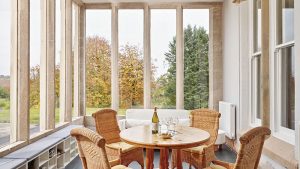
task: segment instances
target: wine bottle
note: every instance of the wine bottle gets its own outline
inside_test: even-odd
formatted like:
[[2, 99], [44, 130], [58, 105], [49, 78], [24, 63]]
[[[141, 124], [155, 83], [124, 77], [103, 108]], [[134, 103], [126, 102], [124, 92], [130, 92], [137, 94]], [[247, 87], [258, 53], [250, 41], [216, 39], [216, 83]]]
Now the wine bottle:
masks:
[[157, 106], [156, 108], [155, 106], [153, 115], [152, 120], [152, 134], [157, 134], [158, 132], [159, 123], [159, 119], [157, 113]]

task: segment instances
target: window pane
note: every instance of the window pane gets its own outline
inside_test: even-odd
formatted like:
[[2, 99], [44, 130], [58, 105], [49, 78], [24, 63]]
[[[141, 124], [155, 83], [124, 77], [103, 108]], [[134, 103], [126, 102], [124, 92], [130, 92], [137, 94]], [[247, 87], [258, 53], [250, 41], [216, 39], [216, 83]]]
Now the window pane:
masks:
[[126, 109], [135, 108], [143, 108], [143, 92], [144, 88], [143, 79], [143, 52], [142, 54], [143, 46], [143, 10], [119, 10], [119, 73], [119, 80], [120, 106], [119, 113], [124, 114]]
[[60, 67], [61, 49], [61, 13], [60, 4], [60, 0], [56, 0], [56, 21], [55, 19], [56, 25], [54, 26], [56, 26], [55, 30], [56, 36], [55, 43], [56, 47], [55, 52], [56, 56], [55, 61], [56, 65], [55, 72], [55, 123], [57, 124], [59, 123], [60, 107]]
[[295, 40], [294, 39], [294, 0], [277, 0], [277, 44], [280, 44]]
[[76, 41], [75, 34], [75, 10], [76, 4], [74, 3], [72, 3], [72, 56], [71, 60], [72, 68], [72, 117], [75, 117], [77, 113], [76, 111], [75, 113], [74, 106], [75, 101], [74, 98], [75, 98], [74, 95], [75, 88], [74, 87], [75, 83], [74, 85], [74, 68], [75, 68], [74, 64], [74, 60], [75, 54], [74, 56], [75, 50], [74, 52], [75, 46], [75, 39]]
[[283, 48], [280, 53], [280, 58], [281, 72], [279, 73], [281, 76], [281, 80], [280, 78], [282, 92], [281, 95], [281, 117], [281, 125], [284, 127], [295, 130], [295, 57], [294, 48], [293, 46], [291, 47]]
[[89, 116], [100, 108], [111, 108], [111, 10], [87, 10], [86, 13], [86, 76], [86, 112]]
[[10, 129], [11, 131], [10, 124], [10, 56], [10, 48], [11, 36], [10, 38], [11, 32], [10, 16], [11, 14], [11, 4], [10, 0], [3, 0], [1, 1], [0, 2], [0, 34], [0, 132], [1, 130], [0, 137], [0, 147], [9, 144], [10, 140]]
[[255, 0], [254, 3], [253, 25], [253, 37], [254, 52], [258, 52], [261, 51], [261, 0]]
[[209, 39], [208, 35], [209, 25], [209, 10], [205, 9], [187, 9], [183, 11], [184, 38], [184, 109], [191, 110], [199, 108], [208, 108], [209, 84], [209, 74], [208, 51], [208, 43]]
[[40, 121], [40, 72], [41, 42], [41, 9], [40, 0], [30, 0], [30, 135], [32, 135], [40, 131], [39, 125]]
[[153, 81], [152, 83], [153, 87], [151, 92], [152, 94], [152, 106], [160, 108], [176, 108], [176, 10], [170, 10], [152, 9], [151, 12], [151, 53], [152, 71]]
[[254, 115], [254, 120], [256, 119], [260, 119], [262, 118], [261, 103], [261, 89], [260, 91], [261, 83], [261, 79], [260, 81], [261, 75], [261, 55], [257, 55], [252, 61], [252, 108]]

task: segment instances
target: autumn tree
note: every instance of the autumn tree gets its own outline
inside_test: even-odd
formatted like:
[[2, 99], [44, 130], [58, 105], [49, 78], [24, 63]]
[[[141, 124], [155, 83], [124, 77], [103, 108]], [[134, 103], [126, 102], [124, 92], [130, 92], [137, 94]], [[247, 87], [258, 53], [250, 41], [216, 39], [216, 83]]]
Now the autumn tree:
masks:
[[88, 37], [86, 43], [86, 58], [87, 56], [86, 65], [86, 101], [87, 107], [110, 107], [111, 103], [111, 53], [110, 46], [109, 42], [105, 39], [97, 36]]
[[141, 52], [136, 46], [130, 46], [128, 44], [121, 48], [121, 51], [119, 55], [119, 75], [120, 97], [120, 108], [123, 109], [135, 107], [139, 107], [143, 106], [143, 72], [143, 60]]
[[38, 64], [37, 66], [31, 67], [30, 70], [30, 109], [38, 109], [40, 106], [40, 67]]

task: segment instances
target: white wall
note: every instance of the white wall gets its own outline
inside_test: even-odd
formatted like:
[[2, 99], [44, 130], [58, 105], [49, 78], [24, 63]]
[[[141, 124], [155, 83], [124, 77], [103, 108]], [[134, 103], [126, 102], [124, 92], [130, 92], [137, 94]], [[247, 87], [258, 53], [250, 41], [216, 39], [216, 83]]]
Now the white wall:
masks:
[[[224, 81], [223, 92], [223, 101], [230, 102], [237, 106], [237, 132], [242, 131], [248, 128], [250, 120], [249, 117], [249, 107], [250, 103], [249, 99], [250, 89], [249, 69], [250, 61], [250, 49], [249, 34], [251, 26], [250, 27], [249, 5], [252, 1], [243, 2], [239, 5], [233, 4], [231, 0], [224, 0], [223, 11], [223, 77]], [[296, 122], [297, 120], [300, 126], [300, 50], [300, 30], [300, 19], [296, 16], [300, 16], [300, 1], [296, 0], [295, 4], [295, 57], [295, 74], [296, 90]], [[276, 162], [263, 155], [260, 165], [269, 168], [284, 168]], [[300, 127], [296, 134], [297, 138], [296, 143], [296, 155], [300, 162]]]
[[249, 93], [249, 59], [248, 30], [248, 3], [242, 3], [241, 5], [233, 4], [231, 0], [224, 0], [223, 26], [224, 24], [223, 31], [223, 77], [224, 81], [223, 92], [223, 99], [224, 101], [232, 103], [236, 105], [237, 119], [237, 133], [242, 130], [247, 128], [248, 120], [248, 109], [249, 101], [248, 97]]

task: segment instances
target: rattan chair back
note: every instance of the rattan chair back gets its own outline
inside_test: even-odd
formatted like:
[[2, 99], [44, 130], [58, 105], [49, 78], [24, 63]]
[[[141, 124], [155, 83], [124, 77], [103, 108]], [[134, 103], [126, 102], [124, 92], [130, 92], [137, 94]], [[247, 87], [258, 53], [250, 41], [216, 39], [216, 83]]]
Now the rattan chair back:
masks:
[[219, 112], [213, 110], [207, 109], [196, 109], [191, 112], [191, 122], [192, 127], [195, 127], [206, 131], [209, 132], [210, 136], [210, 138], [208, 142], [206, 144], [208, 145], [214, 143], [215, 143], [216, 140], [218, 135], [219, 123], [219, 119], [221, 115]]
[[76, 128], [71, 130], [71, 136], [72, 136], [76, 138], [79, 152], [79, 155], [81, 159], [82, 163], [84, 169], [109, 169], [111, 168], [106, 154], [105, 147], [105, 139], [93, 131], [89, 129], [85, 128]]
[[265, 127], [257, 127], [253, 129], [252, 129], [246, 133], [239, 139], [241, 144], [241, 148], [240, 148], [234, 169], [257, 169], [258, 167], [259, 162], [264, 143], [265, 140], [271, 133], [270, 129]]
[[102, 109], [92, 114], [92, 115], [95, 120], [96, 129], [99, 134], [104, 137], [107, 143], [108, 144], [117, 142], [121, 141], [120, 136], [120, 130], [117, 121], [117, 117], [116, 119], [117, 112], [111, 109]]

